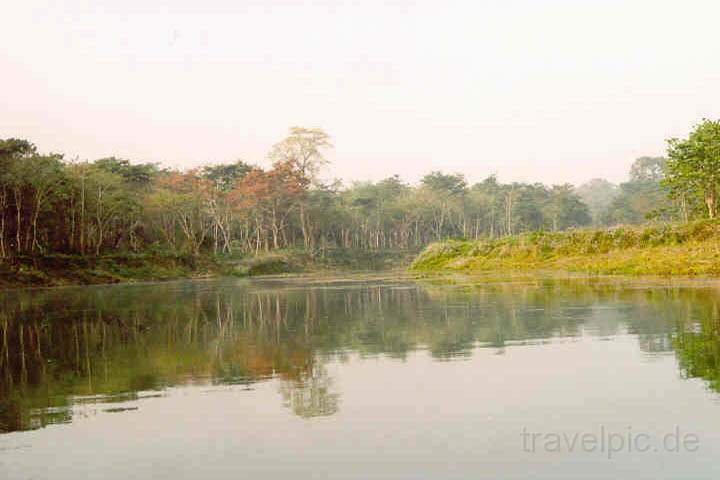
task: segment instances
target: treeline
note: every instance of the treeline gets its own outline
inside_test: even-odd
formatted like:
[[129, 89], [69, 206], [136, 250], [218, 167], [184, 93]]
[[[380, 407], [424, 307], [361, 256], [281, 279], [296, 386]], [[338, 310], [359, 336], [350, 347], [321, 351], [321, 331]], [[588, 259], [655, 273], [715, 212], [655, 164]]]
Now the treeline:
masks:
[[501, 183], [493, 176], [470, 186], [463, 175], [431, 172], [415, 187], [394, 176], [375, 183], [363, 182], [344, 187], [338, 182], [322, 183], [317, 175], [326, 162], [324, 154], [331, 146], [329, 135], [319, 129], [295, 128], [268, 153], [273, 166], [266, 170], [243, 162], [207, 166], [187, 171], [169, 170], [152, 163], [135, 163], [112, 157], [89, 162], [68, 161], [60, 154], [41, 154], [30, 141], [15, 139], [0, 140], [0, 255], [4, 257], [57, 253], [98, 255], [110, 252], [162, 249], [192, 253], [250, 253], [298, 246], [314, 252], [336, 247], [374, 250], [387, 249], [413, 249], [443, 238], [494, 238], [529, 231], [554, 231], [594, 224], [639, 223], [649, 218], [672, 220], [715, 215], [717, 176], [718, 122], [704, 121], [687, 140], [670, 140], [669, 159], [644, 157], [633, 163], [629, 182], [616, 186], [598, 179], [576, 189], [571, 184], [548, 186], [537, 183]]

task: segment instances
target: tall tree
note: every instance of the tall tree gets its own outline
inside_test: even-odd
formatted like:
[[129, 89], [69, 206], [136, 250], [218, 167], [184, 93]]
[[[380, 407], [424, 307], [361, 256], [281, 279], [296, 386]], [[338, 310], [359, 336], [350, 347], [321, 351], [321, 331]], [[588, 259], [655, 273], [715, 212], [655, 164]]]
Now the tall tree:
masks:
[[685, 196], [696, 196], [703, 199], [709, 219], [713, 219], [717, 216], [718, 198], [718, 182], [720, 182], [720, 120], [716, 121], [706, 119], [699, 123], [686, 139], [673, 138], [668, 141], [668, 158], [665, 183], [675, 198], [681, 198]]
[[644, 156], [636, 159], [631, 166], [629, 174], [631, 182], [660, 182], [664, 177], [666, 164], [667, 160], [663, 157], [656, 157]]
[[36, 147], [31, 143], [26, 140], [11, 138], [4, 140], [0, 139], [0, 258], [8, 257], [10, 248], [6, 239], [6, 233], [8, 229], [8, 224], [14, 219], [10, 218], [12, 200], [10, 196], [16, 192], [15, 188], [18, 184], [18, 168], [19, 162], [37, 153]]
[[[314, 128], [292, 127], [287, 137], [273, 147], [269, 155], [270, 159], [275, 163], [281, 163], [289, 165], [296, 169], [299, 173], [303, 188], [307, 189], [317, 181], [317, 175], [321, 166], [326, 165], [327, 161], [323, 152], [332, 147], [329, 135], [320, 128]], [[302, 198], [299, 203], [299, 209], [300, 223], [305, 247], [313, 248], [313, 238], [310, 234], [310, 220], [307, 214], [307, 202]]]

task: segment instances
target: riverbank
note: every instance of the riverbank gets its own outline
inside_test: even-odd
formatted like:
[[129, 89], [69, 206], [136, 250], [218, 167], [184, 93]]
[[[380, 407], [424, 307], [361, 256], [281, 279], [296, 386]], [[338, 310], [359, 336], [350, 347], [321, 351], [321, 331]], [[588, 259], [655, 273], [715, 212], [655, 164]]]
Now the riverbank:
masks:
[[0, 262], [0, 288], [19, 288], [23, 287], [100, 284], [141, 281], [165, 280], [212, 275], [218, 271], [219, 264], [210, 257], [163, 253], [127, 253], [99, 256], [59, 255], [13, 257]]
[[413, 262], [410, 269], [416, 272], [441, 272], [445, 271], [466, 272], [549, 270], [603, 274], [674, 276], [720, 276], [720, 223], [713, 221], [702, 221], [677, 225], [659, 225], [636, 227], [620, 227], [602, 230], [580, 230], [556, 233], [536, 232], [493, 240], [479, 241], [448, 241], [431, 244]]
[[378, 252], [349, 249], [334, 249], [312, 254], [301, 249], [296, 249], [241, 256], [194, 255], [168, 252], [136, 253], [122, 253], [100, 256], [61, 255], [31, 256], [20, 256], [0, 261], [0, 289], [31, 287], [120, 283], [147, 281], [159, 281], [189, 278], [220, 276], [246, 277], [264, 275], [341, 270], [384, 270], [408, 265], [417, 252], [393, 251]]

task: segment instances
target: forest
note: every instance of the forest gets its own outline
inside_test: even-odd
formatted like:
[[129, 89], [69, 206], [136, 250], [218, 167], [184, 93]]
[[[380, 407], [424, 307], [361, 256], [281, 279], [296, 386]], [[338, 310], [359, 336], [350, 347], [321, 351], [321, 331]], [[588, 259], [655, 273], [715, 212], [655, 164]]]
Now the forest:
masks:
[[42, 153], [28, 140], [11, 138], [0, 141], [0, 258], [57, 254], [92, 256], [121, 252], [172, 251], [194, 255], [227, 254], [248, 255], [296, 247], [312, 254], [330, 249], [387, 250], [418, 250], [430, 242], [446, 239], [493, 239], [525, 232], [542, 231], [554, 232], [584, 227], [638, 224], [645, 222], [679, 222], [716, 216], [718, 176], [720, 172], [720, 121], [703, 120], [686, 139], [669, 139], [666, 157], [640, 157], [629, 166], [628, 180], [618, 185], [596, 178], [576, 187], [570, 184], [502, 183], [494, 175], [470, 185], [463, 174], [434, 171], [425, 175], [417, 185], [409, 185], [398, 174], [377, 182], [322, 182], [321, 175], [332, 145], [330, 136], [322, 129], [294, 127], [267, 153], [273, 167], [265, 169], [241, 161], [209, 165], [183, 171], [145, 162], [112, 157], [89, 161], [69, 160], [59, 153]]

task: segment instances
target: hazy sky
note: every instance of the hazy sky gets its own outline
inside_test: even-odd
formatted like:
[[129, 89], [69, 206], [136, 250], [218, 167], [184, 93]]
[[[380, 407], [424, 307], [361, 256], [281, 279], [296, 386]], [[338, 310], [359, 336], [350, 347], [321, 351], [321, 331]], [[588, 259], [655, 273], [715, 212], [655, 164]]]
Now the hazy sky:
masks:
[[720, 117], [720, 42], [717, 37], [720, 3], [716, 0], [660, 0], [348, 1], [231, 0], [226, 1], [68, 0], [61, 1], [5, 0], [2, 7], [0, 34], [0, 137], [20, 136], [34, 141], [42, 151], [53, 150], [88, 159], [111, 155], [184, 167], [239, 158], [266, 166], [266, 151], [293, 125], [324, 127], [336, 145], [326, 177], [377, 179], [396, 173], [412, 181], [431, 170], [461, 171], [474, 181], [496, 172], [501, 179], [575, 183], [599, 176], [621, 181], [635, 156], [662, 154], [666, 137], [684, 135], [701, 117]]

